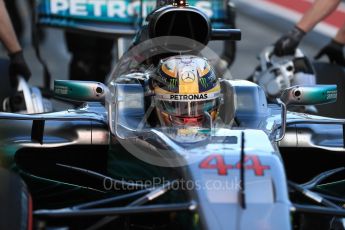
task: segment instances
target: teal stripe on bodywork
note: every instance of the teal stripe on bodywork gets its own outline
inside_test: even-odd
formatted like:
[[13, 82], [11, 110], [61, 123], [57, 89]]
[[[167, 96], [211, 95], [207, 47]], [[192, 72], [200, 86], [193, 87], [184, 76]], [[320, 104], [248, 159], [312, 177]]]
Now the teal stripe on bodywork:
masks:
[[70, 98], [74, 99], [79, 98], [88, 98], [93, 96], [93, 91], [89, 90], [88, 88], [84, 86], [79, 84], [72, 81], [67, 81], [69, 82], [63, 81], [55, 81], [54, 84], [54, 93], [59, 96], [65, 96], [66, 98]]

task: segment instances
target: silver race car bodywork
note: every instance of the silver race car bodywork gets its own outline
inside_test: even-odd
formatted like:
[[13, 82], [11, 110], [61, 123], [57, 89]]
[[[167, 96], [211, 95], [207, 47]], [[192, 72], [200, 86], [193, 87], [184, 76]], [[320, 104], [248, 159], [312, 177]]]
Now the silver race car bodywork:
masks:
[[[90, 229], [296, 229], [317, 229], [319, 219], [304, 214], [324, 214], [329, 218], [325, 220], [327, 226], [338, 221], [337, 217], [345, 217], [345, 213], [341, 208], [345, 184], [338, 179], [336, 184], [321, 183], [326, 177], [342, 170], [344, 150], [344, 120], [313, 116], [302, 113], [288, 112], [289, 106], [303, 106], [335, 102], [337, 95], [336, 85], [294, 86], [283, 90], [276, 103], [268, 103], [263, 89], [257, 84], [242, 80], [236, 81], [216, 67], [220, 60], [210, 51], [204, 51], [209, 40], [240, 40], [241, 34], [239, 30], [212, 28], [209, 18], [196, 8], [188, 6], [185, 1], [178, 1], [171, 5], [161, 7], [148, 16], [131, 47], [119, 61], [106, 85], [96, 82], [66, 81], [55, 81], [55, 97], [83, 102], [78, 108], [54, 113], [24, 114], [0, 113], [0, 165], [17, 173], [28, 186], [34, 205], [34, 219], [38, 228]], [[200, 56], [215, 68], [215, 75], [220, 81], [220, 101], [215, 120], [204, 110], [205, 127], [166, 127], [158, 122], [151, 84], [158, 64], [163, 58], [187, 54]], [[294, 193], [301, 195], [320, 206], [308, 205]], [[186, 20], [189, 27], [180, 27]], [[171, 21], [170, 29], [165, 25]]]
[[[105, 91], [110, 100], [105, 106], [98, 102], [85, 103], [81, 108], [54, 113], [27, 115], [2, 113], [0, 117], [2, 165], [15, 167], [32, 180], [48, 180], [48, 176], [41, 173], [35, 175], [36, 170], [30, 169], [23, 160], [26, 154], [33, 154], [22, 149], [62, 149], [69, 146], [110, 146], [116, 143], [122, 145], [129, 154], [133, 154], [141, 160], [155, 163], [159, 162], [164, 166], [169, 165], [179, 172], [183, 180], [195, 182], [192, 188], [184, 191], [191, 200], [187, 210], [197, 213], [200, 218], [200, 226], [206, 229], [250, 229], [254, 226], [258, 229], [292, 229], [290, 214], [294, 207], [289, 198], [285, 168], [294, 166], [284, 166], [280, 150], [292, 147], [321, 149], [331, 151], [344, 152], [343, 120], [334, 119], [289, 112], [286, 117], [286, 133], [283, 137], [284, 108], [277, 104], [267, 104], [264, 92], [258, 85], [245, 81], [222, 80], [222, 89], [224, 102], [220, 111], [220, 125], [212, 129], [193, 136], [190, 143], [180, 142], [160, 127], [151, 127], [145, 123], [145, 109], [141, 99], [145, 97], [143, 87], [139, 84], [125, 84], [114, 80]], [[64, 82], [67, 88], [81, 87], [81, 90], [92, 90], [95, 83], [81, 85], [76, 82]], [[52, 215], [58, 213], [54, 211], [37, 211], [37, 216]], [[55, 183], [67, 183], [62, 179], [53, 181]], [[95, 160], [99, 153], [93, 152]], [[130, 99], [140, 103], [129, 103]], [[57, 88], [61, 89], [61, 82], [59, 83]], [[188, 138], [189, 133], [182, 138]], [[199, 135], [200, 139], [193, 139]], [[60, 91], [56, 93], [61, 96]]]

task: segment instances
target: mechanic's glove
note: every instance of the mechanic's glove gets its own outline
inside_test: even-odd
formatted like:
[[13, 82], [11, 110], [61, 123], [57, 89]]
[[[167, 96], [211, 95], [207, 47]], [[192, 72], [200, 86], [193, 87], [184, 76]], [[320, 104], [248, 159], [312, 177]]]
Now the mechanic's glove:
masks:
[[295, 27], [286, 34], [281, 37], [274, 45], [274, 51], [273, 51], [275, 55], [280, 56], [288, 55], [292, 55], [296, 52], [295, 51], [303, 37], [306, 33], [302, 30], [295, 26]]
[[12, 87], [16, 88], [18, 83], [17, 82], [17, 77], [20, 76], [24, 78], [28, 81], [31, 75], [31, 72], [24, 58], [22, 50], [8, 55], [10, 59], [9, 72], [10, 80]]
[[345, 66], [345, 61], [343, 51], [344, 44], [338, 43], [337, 41], [333, 40], [330, 43], [320, 50], [318, 54], [315, 57], [316, 60], [320, 59], [322, 56], [326, 55], [329, 59], [330, 63], [334, 63], [340, 65]]

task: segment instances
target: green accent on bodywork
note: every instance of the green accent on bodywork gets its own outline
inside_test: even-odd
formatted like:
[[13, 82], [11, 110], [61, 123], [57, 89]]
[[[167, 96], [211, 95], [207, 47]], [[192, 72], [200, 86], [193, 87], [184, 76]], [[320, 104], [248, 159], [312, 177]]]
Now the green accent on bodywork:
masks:
[[[102, 4], [100, 7], [96, 7], [91, 3], [86, 1], [85, 4], [79, 3], [78, 4], [80, 10], [74, 14], [71, 13], [71, 7], [70, 5], [73, 0], [69, 0], [61, 1], [67, 3], [65, 10], [61, 6], [64, 4], [60, 4], [60, 7], [54, 12], [52, 11], [53, 5], [51, 4], [51, 0], [41, 0], [38, 6], [38, 10], [40, 17], [61, 17], [61, 21], [67, 19], [86, 20], [96, 22], [106, 22], [129, 23], [133, 23], [137, 19], [140, 12], [140, 1], [132, 1], [128, 0], [116, 1], [112, 1], [106, 0], [106, 4]], [[144, 6], [143, 11], [147, 14], [155, 9], [156, 1], [150, 0], [143, 0]], [[108, 3], [113, 7], [110, 11], [108, 8]], [[109, 11], [112, 12], [110, 16]], [[97, 8], [97, 14], [95, 8]]]
[[14, 145], [7, 145], [5, 146], [1, 146], [0, 149], [0, 166], [5, 168], [12, 169], [13, 169], [14, 165], [14, 158], [15, 154], [18, 149], [18, 146]]
[[317, 190], [318, 190], [321, 192], [325, 192], [325, 193], [340, 197], [345, 198], [345, 180], [340, 180], [335, 182], [324, 184], [317, 186]]
[[210, 134], [212, 130], [210, 129], [200, 129], [199, 128], [198, 133], [203, 134]]
[[193, 222], [194, 226], [198, 226], [200, 223], [200, 218], [199, 214], [195, 213], [197, 214], [194, 214], [193, 218]]
[[[74, 0], [64, 0], [56, 1], [60, 6], [53, 13], [53, 5], [51, 4], [52, 0], [39, 0], [37, 4], [37, 10], [39, 17], [39, 22], [49, 23], [56, 25], [63, 24], [71, 27], [78, 21], [89, 21], [95, 23], [123, 23], [131, 26], [140, 20], [140, 16], [141, 8], [139, 0], [107, 0], [103, 2], [107, 3], [97, 7], [91, 2], [85, 1], [85, 3], [76, 3], [80, 8], [71, 14], [71, 2]], [[202, 10], [209, 16], [211, 15], [211, 19], [215, 19], [219, 22], [221, 20], [225, 22], [227, 21], [227, 9], [222, 1], [215, 0], [211, 1], [189, 0], [188, 3], [191, 6], [195, 6]], [[156, 8], [156, 0], [142, 0], [143, 8], [142, 10], [144, 18]], [[67, 3], [64, 7], [62, 3]], [[108, 9], [110, 6], [112, 9]]]
[[83, 84], [77, 83], [79, 82], [69, 81], [55, 81], [54, 84], [54, 92], [56, 96], [70, 99], [81, 100], [84, 98], [89, 98], [93, 96], [93, 90], [91, 90]]
[[[137, 30], [141, 27], [145, 18], [156, 9], [156, 0], [116, 0], [94, 1], [85, 1], [79, 2], [72, 0], [43, 0], [37, 0], [36, 6], [37, 24], [45, 27], [49, 27], [65, 29], [69, 29], [75, 31], [81, 31], [88, 33], [111, 34], [117, 36], [124, 34], [131, 35], [135, 35]], [[233, 20], [235, 10], [229, 10], [226, 6], [223, 1], [215, 0], [188, 0], [189, 6], [193, 6], [199, 9], [205, 13], [207, 17], [211, 19], [212, 28], [233, 28], [234, 24]], [[59, 6], [54, 10], [52, 6], [55, 2]], [[77, 7], [71, 7], [73, 1]], [[130, 65], [134, 65], [136, 62], [130, 62]], [[138, 32], [135, 41], [139, 38]], [[141, 2], [143, 7], [140, 6]], [[109, 2], [114, 2], [109, 4]]]
[[[108, 173], [111, 177], [119, 180], [123, 180], [131, 182], [142, 183], [149, 185], [149, 184], [144, 182], [156, 183], [152, 185], [157, 186], [168, 181], [176, 180], [180, 178], [177, 168], [163, 167], [152, 165], [142, 161], [131, 154], [120, 144], [117, 144], [110, 147], [108, 155]], [[177, 212], [173, 218], [174, 220], [169, 219], [169, 220], [177, 223], [185, 229], [200, 229], [200, 223], [198, 215], [192, 212]], [[174, 203], [187, 202], [190, 198], [187, 194], [188, 192], [180, 190], [171, 190], [166, 194], [154, 200], [153, 203]]]
[[159, 182], [159, 178], [166, 180], [171, 180], [176, 176], [170, 168], [161, 167], [152, 165], [142, 161], [126, 151], [122, 145], [118, 144], [110, 147], [108, 157], [108, 172], [111, 177], [121, 180], [123, 179], [140, 182], [145, 180], [152, 181], [153, 178], [156, 178], [158, 180], [155, 182]]
[[25, 182], [29, 188], [31, 194], [35, 205], [35, 209], [42, 209], [40, 208], [48, 209], [63, 208], [68, 206], [75, 205], [93, 200], [101, 199], [110, 196], [106, 193], [103, 193], [96, 190], [92, 190], [85, 187], [73, 184], [57, 181], [46, 178], [33, 175], [21, 170], [15, 169], [13, 170], [18, 173]]
[[331, 102], [336, 102], [337, 98], [337, 86], [335, 85], [323, 85], [325, 86], [320, 86], [313, 88], [314, 87], [307, 88], [309, 89], [304, 92], [305, 94], [305, 99], [311, 102], [309, 103], [311, 104], [316, 104], [324, 102], [333, 103]]

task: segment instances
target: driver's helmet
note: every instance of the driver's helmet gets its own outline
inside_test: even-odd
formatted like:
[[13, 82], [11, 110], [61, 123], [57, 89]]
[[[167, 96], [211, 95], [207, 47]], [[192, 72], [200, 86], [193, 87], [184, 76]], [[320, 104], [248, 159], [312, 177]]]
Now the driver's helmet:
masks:
[[155, 93], [154, 100], [159, 120], [163, 126], [194, 126], [203, 127], [204, 124], [209, 124], [217, 118], [220, 101], [220, 84], [213, 69], [207, 60], [200, 57], [188, 55], [180, 55], [161, 60], [158, 69], [158, 73], [153, 82], [154, 91]]

